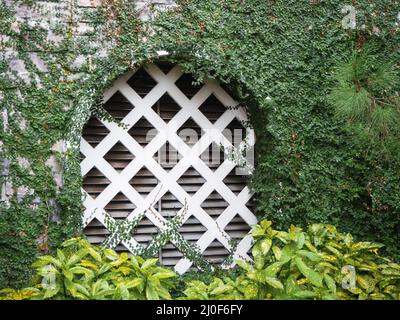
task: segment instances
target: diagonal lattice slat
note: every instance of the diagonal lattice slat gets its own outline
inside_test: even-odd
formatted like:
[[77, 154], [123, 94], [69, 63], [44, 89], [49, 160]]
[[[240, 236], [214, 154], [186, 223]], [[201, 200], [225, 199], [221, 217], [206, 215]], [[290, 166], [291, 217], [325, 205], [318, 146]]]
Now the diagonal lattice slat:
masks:
[[[149, 64], [142, 70], [138, 81], [144, 77], [143, 72], [148, 74], [147, 81], [153, 85], [138, 93], [134, 89], [135, 73], [131, 72], [119, 79], [104, 95], [104, 103], [117, 94], [119, 99], [124, 98], [133, 108], [129, 111], [124, 112], [121, 121], [124, 126], [104, 120], [100, 121], [104, 128], [101, 132], [108, 132], [97, 144], [91, 144], [82, 137], [81, 142], [81, 152], [84, 157], [81, 163], [81, 174], [84, 176], [94, 168], [102, 173], [109, 184], [94, 198], [83, 189], [85, 196], [83, 222], [86, 227], [94, 218], [111, 231], [107, 243], [121, 244], [132, 251], [142, 247], [133, 237], [119, 236], [119, 228], [123, 227], [124, 220], [114, 224], [110, 223], [113, 219], [106, 209], [107, 204], [120, 193], [135, 207], [125, 218], [126, 224], [136, 226], [144, 214], [161, 232], [168, 232], [168, 217], [163, 216], [161, 208], [154, 205], [168, 194], [182, 204], [187, 203], [187, 207], [180, 209], [177, 214], [182, 214], [182, 225], [192, 215], [207, 229], [196, 242], [200, 252], [206, 252], [207, 248], [217, 242], [230, 251], [230, 235], [224, 230], [236, 216], [249, 225], [256, 223], [256, 217], [246, 205], [253, 196], [247, 186], [240, 191], [231, 189], [224, 181], [233, 171], [237, 165], [226, 156], [217, 168], [212, 168], [201, 158], [213, 143], [228, 149], [233, 148], [232, 142], [224, 135], [224, 131], [235, 119], [241, 122], [247, 122], [247, 115], [243, 108], [226, 108], [238, 105], [216, 81], [209, 81], [189, 94], [185, 94], [175, 83], [183, 78], [183, 74], [179, 66], [175, 66], [165, 73], [155, 64]], [[146, 194], [140, 193], [135, 189], [135, 176], [145, 167], [157, 181], [153, 189]], [[216, 192], [227, 205], [216, 217], [209, 214], [201, 205]], [[166, 168], [157, 159], [157, 154], [167, 144], [179, 154], [176, 165]], [[199, 139], [190, 144], [182, 140], [178, 131], [188, 123], [194, 123], [202, 131]], [[135, 139], [132, 133], [143, 123], [154, 129], [152, 138], [145, 144]], [[253, 240], [247, 235], [239, 241], [234, 254], [234, 259], [242, 258], [249, 259], [247, 253]], [[174, 101], [179, 107], [168, 113], [167, 120], [157, 110], [157, 103], [167, 96], [169, 101]], [[189, 191], [180, 181], [190, 171], [201, 177], [201, 183], [197, 184], [198, 189]], [[219, 116], [211, 111], [203, 112], [201, 106], [212, 98], [226, 109]], [[183, 273], [191, 267], [193, 262], [183, 256], [175, 266], [176, 272]], [[254, 146], [254, 131], [248, 128], [246, 134], [250, 146]], [[179, 243], [183, 238], [176, 237], [170, 241], [176, 248], [183, 247]], [[120, 152], [122, 160], [113, 158], [116, 154], [110, 155], [113, 151]], [[205, 115], [212, 113], [212, 118]]]

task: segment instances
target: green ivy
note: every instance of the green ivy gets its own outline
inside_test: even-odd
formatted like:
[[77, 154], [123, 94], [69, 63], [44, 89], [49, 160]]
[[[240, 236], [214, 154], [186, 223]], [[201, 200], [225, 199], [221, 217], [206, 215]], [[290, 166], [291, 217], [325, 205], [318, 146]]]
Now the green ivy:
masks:
[[[101, 114], [99, 98], [106, 88], [128, 70], [157, 59], [157, 51], [166, 50], [171, 54], [163, 59], [179, 64], [200, 81], [206, 77], [217, 79], [248, 109], [257, 139], [257, 164], [251, 184], [256, 196], [258, 214], [274, 221], [278, 228], [286, 227], [292, 223], [302, 226], [312, 223], [331, 223], [358, 237], [383, 242], [388, 253], [399, 259], [400, 199], [400, 164], [398, 158], [385, 157], [359, 144], [351, 131], [347, 130], [345, 120], [336, 118], [327, 98], [335, 86], [334, 68], [353, 54], [355, 48], [370, 42], [398, 66], [399, 54], [398, 3], [392, 0], [356, 1], [357, 29], [343, 29], [341, 22], [345, 15], [341, 10], [350, 1], [336, 0], [323, 0], [316, 2], [293, 0], [180, 0], [176, 9], [159, 14], [154, 21], [142, 22], [138, 18], [132, 1], [106, 1], [98, 10], [83, 12], [94, 30], [83, 36], [75, 36], [77, 6], [71, 5], [63, 14], [69, 23], [52, 26], [53, 32], [62, 39], [57, 43], [46, 41], [48, 30], [30, 26], [27, 20], [19, 22], [19, 31], [12, 26], [15, 21], [13, 9], [0, 2], [0, 26], [3, 34], [10, 38], [1, 42], [2, 49], [12, 48], [17, 58], [23, 62], [30, 80], [26, 81], [8, 68], [12, 54], [0, 58], [0, 111], [8, 113], [8, 128], [0, 120], [0, 158], [10, 160], [9, 176], [0, 176], [0, 184], [10, 183], [15, 191], [19, 187], [28, 187], [32, 192], [19, 199], [14, 195], [8, 203], [0, 203], [0, 287], [24, 285], [32, 273], [26, 267], [38, 255], [52, 251], [65, 239], [81, 232], [81, 179], [79, 165], [79, 141], [83, 126], [92, 113]], [[63, 169], [62, 186], [58, 186], [51, 169], [46, 163], [53, 156]], [[42, 70], [32, 62], [30, 52], [34, 52], [47, 66], [47, 70]], [[95, 55], [100, 51], [89, 44], [94, 41], [109, 49], [107, 56]], [[80, 55], [93, 57], [80, 66], [70, 67]], [[66, 141], [66, 151], [51, 150], [60, 139]], [[32, 1], [13, 1], [14, 5], [35, 6]], [[18, 164], [21, 156], [29, 161], [29, 168]]]

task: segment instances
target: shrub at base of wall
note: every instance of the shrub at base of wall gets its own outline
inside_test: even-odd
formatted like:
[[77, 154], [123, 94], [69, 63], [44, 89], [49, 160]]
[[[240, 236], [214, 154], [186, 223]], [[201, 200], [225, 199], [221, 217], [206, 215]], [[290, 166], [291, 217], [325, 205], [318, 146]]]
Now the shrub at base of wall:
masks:
[[122, 300], [147, 300], [172, 299], [172, 292], [175, 299], [186, 300], [222, 300], [321, 299], [325, 300], [378, 299], [400, 299], [400, 265], [378, 255], [378, 251], [383, 245], [369, 242], [354, 242], [351, 234], [340, 234], [333, 225], [314, 224], [309, 226], [306, 231], [294, 226], [287, 231], [273, 230], [271, 221], [264, 220], [253, 228], [252, 234], [256, 241], [252, 249], [255, 263], [238, 261], [239, 269], [236, 273], [225, 271], [225, 277], [217, 277], [217, 273], [206, 273], [205, 277], [212, 278], [205, 282], [199, 279], [205, 276], [198, 272], [197, 280], [178, 277], [173, 271], [156, 265], [157, 259], [145, 259], [125, 253], [118, 254], [112, 250], [91, 245], [85, 240], [78, 238], [67, 240], [54, 256], [40, 256], [33, 265], [37, 271], [32, 281], [32, 286], [21, 290], [7, 289], [0, 290], [0, 299], [22, 300], [26, 299], [41, 300], [45, 299]]

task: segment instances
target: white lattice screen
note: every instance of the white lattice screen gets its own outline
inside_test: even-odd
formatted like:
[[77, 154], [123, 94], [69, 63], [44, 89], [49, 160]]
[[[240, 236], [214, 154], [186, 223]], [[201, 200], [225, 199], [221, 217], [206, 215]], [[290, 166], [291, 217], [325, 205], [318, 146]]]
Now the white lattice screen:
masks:
[[[221, 162], [209, 161], [217, 158], [214, 150], [231, 149], [233, 143], [227, 138], [226, 130], [242, 129], [249, 145], [254, 145], [254, 131], [242, 125], [247, 122], [246, 112], [241, 107], [227, 108], [238, 105], [218, 83], [211, 80], [200, 86], [193, 86], [190, 75], [183, 74], [179, 66], [150, 64], [135, 73], [131, 72], [115, 82], [114, 86], [104, 94], [104, 109], [126, 126], [119, 126], [115, 123], [91, 118], [84, 129], [81, 144], [81, 172], [84, 177], [83, 190], [86, 196], [84, 202], [85, 210], [83, 219], [86, 234], [92, 243], [101, 243], [110, 233], [105, 227], [105, 211], [116, 220], [133, 219], [142, 213], [147, 212], [128, 241], [121, 241], [118, 250], [128, 250], [139, 245], [146, 246], [154, 235], [165, 227], [164, 222], [187, 207], [180, 232], [186, 240], [197, 244], [204, 256], [212, 262], [221, 262], [229, 252], [231, 239], [239, 239], [234, 258], [247, 258], [252, 239], [247, 234], [250, 224], [256, 223], [256, 218], [251, 210], [251, 194], [246, 184], [246, 178], [235, 171], [237, 165], [223, 152], [218, 151]], [[191, 263], [170, 243], [162, 249], [159, 255], [162, 264], [174, 266], [178, 272], [183, 273], [191, 267]], [[189, 129], [197, 133], [198, 139], [182, 139], [182, 133]], [[176, 151], [172, 154], [165, 151]], [[154, 210], [148, 211], [149, 206]]]

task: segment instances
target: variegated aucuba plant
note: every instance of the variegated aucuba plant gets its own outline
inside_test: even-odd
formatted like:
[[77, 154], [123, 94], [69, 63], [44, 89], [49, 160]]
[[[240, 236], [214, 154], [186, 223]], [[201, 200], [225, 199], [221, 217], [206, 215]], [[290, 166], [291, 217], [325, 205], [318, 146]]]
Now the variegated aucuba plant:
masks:
[[125, 253], [118, 254], [111, 249], [92, 245], [86, 240], [81, 238], [73, 238], [63, 243], [62, 249], [58, 249], [55, 256], [40, 256], [33, 265], [36, 270], [31, 287], [22, 290], [4, 289], [0, 292], [0, 299], [73, 299], [96, 300], [112, 299], [121, 300], [135, 299], [144, 300], [171, 299], [169, 291], [173, 286], [172, 278], [177, 275], [171, 270], [157, 265], [157, 259], [145, 259]]

